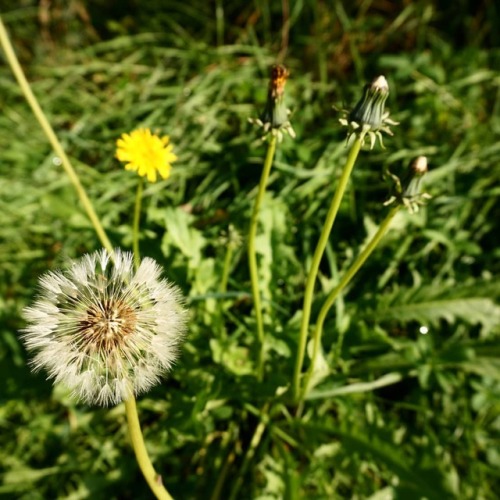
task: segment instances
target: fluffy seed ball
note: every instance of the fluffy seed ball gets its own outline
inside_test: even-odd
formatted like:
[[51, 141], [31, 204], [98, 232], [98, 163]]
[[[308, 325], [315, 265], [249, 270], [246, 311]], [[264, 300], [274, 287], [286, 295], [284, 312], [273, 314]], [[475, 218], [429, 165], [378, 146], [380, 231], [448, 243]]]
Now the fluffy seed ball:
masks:
[[187, 315], [179, 289], [161, 278], [161, 269], [153, 259], [145, 258], [135, 272], [132, 254], [116, 251], [113, 261], [104, 249], [77, 260], [65, 271], [48, 272], [39, 279], [40, 293], [33, 306], [24, 309], [23, 314], [28, 324], [22, 331], [22, 339], [28, 351], [34, 354], [31, 364], [35, 370], [46, 369], [51, 378], [66, 385], [80, 399], [87, 403], [107, 406], [148, 390], [171, 368], [177, 357], [179, 345], [184, 337]]

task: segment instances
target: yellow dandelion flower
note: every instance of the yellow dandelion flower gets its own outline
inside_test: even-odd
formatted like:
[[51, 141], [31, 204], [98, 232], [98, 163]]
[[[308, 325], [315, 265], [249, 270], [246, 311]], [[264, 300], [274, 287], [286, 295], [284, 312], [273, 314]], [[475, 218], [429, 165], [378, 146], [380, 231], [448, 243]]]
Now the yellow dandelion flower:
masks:
[[138, 175], [142, 177], [147, 176], [148, 182], [156, 182], [157, 178], [157, 171], [163, 179], [167, 179], [170, 175], [171, 167], [171, 163], [177, 160], [177, 156], [172, 151], [173, 147], [169, 142], [169, 137], [165, 136], [161, 137], [152, 133], [150, 129], [143, 128], [133, 131], [129, 134], [125, 133], [116, 141], [116, 158], [120, 161], [126, 163], [125, 168], [127, 170], [137, 171]]

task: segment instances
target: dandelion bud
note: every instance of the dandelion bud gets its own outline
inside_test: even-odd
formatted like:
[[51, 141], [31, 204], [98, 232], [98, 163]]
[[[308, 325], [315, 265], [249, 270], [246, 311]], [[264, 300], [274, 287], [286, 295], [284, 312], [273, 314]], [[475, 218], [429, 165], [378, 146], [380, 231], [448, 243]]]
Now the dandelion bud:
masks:
[[371, 150], [374, 146], [377, 138], [383, 148], [382, 132], [393, 135], [388, 125], [397, 125], [398, 123], [389, 119], [389, 114], [385, 109], [385, 103], [389, 94], [389, 87], [387, 81], [384, 76], [379, 76], [369, 84], [365, 85], [362, 97], [352, 111], [343, 111], [344, 116], [339, 120], [341, 124], [349, 128], [348, 136], [348, 140], [353, 136], [359, 136], [363, 143], [365, 135], [370, 136]]
[[369, 84], [365, 85], [362, 98], [349, 115], [349, 121], [355, 122], [362, 127], [368, 126], [372, 130], [376, 131], [382, 126], [383, 120], [385, 102], [389, 94], [389, 86], [384, 76], [379, 76]]
[[73, 394], [87, 403], [105, 405], [114, 404], [152, 388], [172, 366], [178, 356], [178, 347], [184, 336], [187, 316], [179, 289], [161, 278], [161, 269], [153, 259], [145, 258], [135, 272], [132, 254], [116, 251], [113, 261], [104, 249], [77, 260], [65, 271], [48, 272], [39, 279], [40, 293], [33, 306], [25, 308], [23, 312], [28, 325], [22, 332], [22, 339], [28, 351], [34, 355], [31, 364], [35, 370], [46, 369], [50, 378], [67, 386]]
[[251, 119], [250, 121], [264, 128], [265, 133], [264, 138], [266, 138], [269, 132], [273, 135], [277, 136], [280, 141], [282, 138], [282, 132], [288, 133], [291, 137], [295, 137], [295, 133], [289, 121], [289, 111], [286, 106], [284, 98], [286, 82], [289, 76], [289, 72], [284, 65], [272, 65], [266, 105], [261, 117], [256, 120]]
[[404, 198], [413, 199], [421, 194], [420, 189], [422, 178], [428, 171], [427, 158], [424, 156], [420, 156], [411, 161], [405, 177], [403, 178], [402, 183], [403, 192], [402, 195]]
[[410, 162], [410, 165], [401, 180], [396, 175], [390, 174], [395, 182], [395, 186], [392, 195], [383, 205], [388, 205], [395, 202], [406, 207], [410, 213], [418, 212], [420, 205], [424, 204], [425, 200], [432, 198], [429, 194], [421, 192], [421, 184], [423, 176], [427, 173], [428, 169], [427, 160], [426, 156], [419, 156]]
[[288, 111], [285, 105], [284, 100], [285, 88], [286, 82], [289, 76], [289, 72], [283, 65], [274, 65], [271, 69], [271, 74], [268, 91], [267, 101], [265, 109], [261, 118], [263, 123], [269, 123], [271, 128], [279, 128], [288, 122]]

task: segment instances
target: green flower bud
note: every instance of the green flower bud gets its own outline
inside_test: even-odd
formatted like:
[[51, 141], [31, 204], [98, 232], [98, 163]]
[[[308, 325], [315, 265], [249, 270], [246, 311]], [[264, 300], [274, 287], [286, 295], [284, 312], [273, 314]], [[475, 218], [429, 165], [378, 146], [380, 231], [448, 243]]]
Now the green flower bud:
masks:
[[348, 142], [353, 136], [357, 136], [364, 143], [365, 136], [369, 136], [372, 150], [378, 137], [383, 148], [382, 132], [393, 135], [388, 125], [397, 125], [398, 123], [389, 119], [389, 113], [384, 109], [385, 103], [389, 94], [389, 89], [387, 81], [384, 76], [379, 76], [369, 84], [365, 85], [362, 97], [352, 111], [342, 110], [343, 116], [339, 121], [343, 125], [348, 127]]
[[419, 196], [421, 187], [422, 178], [428, 170], [427, 159], [425, 156], [419, 156], [413, 160], [410, 164], [407, 172], [401, 183], [403, 188], [402, 197], [412, 200]]
[[250, 119], [249, 121], [263, 128], [265, 133], [263, 139], [267, 138], [269, 134], [277, 136], [278, 140], [282, 141], [283, 132], [288, 133], [291, 137], [295, 137], [295, 133], [289, 121], [289, 111], [286, 106], [284, 98], [285, 90], [285, 85], [289, 75], [288, 70], [282, 65], [275, 65], [271, 67], [271, 72], [266, 105], [260, 119]]
[[423, 205], [426, 200], [432, 198], [429, 194], [421, 192], [421, 188], [422, 178], [428, 170], [427, 159], [425, 156], [420, 156], [412, 160], [402, 179], [393, 174], [390, 174], [395, 183], [391, 196], [383, 205], [388, 205], [395, 202], [406, 207], [410, 213], [418, 212], [419, 205]]
[[389, 89], [388, 84], [384, 76], [379, 76], [369, 84], [365, 85], [362, 98], [349, 115], [349, 121], [354, 122], [363, 128], [368, 125], [372, 131], [376, 131], [382, 127], [383, 123], [385, 102], [389, 94]]
[[262, 115], [261, 120], [264, 124], [269, 123], [271, 128], [279, 128], [288, 122], [288, 111], [285, 105], [284, 101], [285, 85], [289, 75], [288, 69], [281, 65], [274, 65], [271, 69], [271, 73], [266, 106]]

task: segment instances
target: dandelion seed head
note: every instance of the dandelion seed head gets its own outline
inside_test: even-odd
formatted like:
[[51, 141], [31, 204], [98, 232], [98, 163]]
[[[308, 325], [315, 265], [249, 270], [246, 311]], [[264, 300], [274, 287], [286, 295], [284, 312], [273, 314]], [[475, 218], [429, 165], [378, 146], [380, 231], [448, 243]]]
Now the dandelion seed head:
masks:
[[103, 405], [116, 404], [134, 394], [142, 393], [157, 383], [176, 361], [179, 345], [184, 338], [187, 314], [178, 288], [161, 278], [161, 267], [152, 259], [145, 257], [135, 273], [131, 254], [117, 251], [113, 262], [106, 250], [83, 256], [64, 271], [49, 272], [39, 279], [40, 293], [33, 306], [23, 309], [24, 317], [28, 324], [21, 335], [27, 349], [33, 356], [31, 363], [35, 371], [45, 369], [54, 381], [68, 386], [76, 397], [86, 402]]

